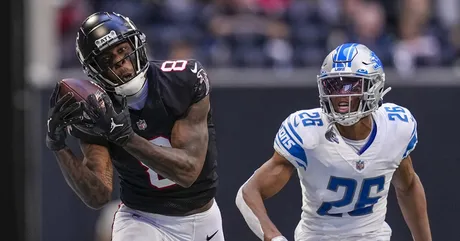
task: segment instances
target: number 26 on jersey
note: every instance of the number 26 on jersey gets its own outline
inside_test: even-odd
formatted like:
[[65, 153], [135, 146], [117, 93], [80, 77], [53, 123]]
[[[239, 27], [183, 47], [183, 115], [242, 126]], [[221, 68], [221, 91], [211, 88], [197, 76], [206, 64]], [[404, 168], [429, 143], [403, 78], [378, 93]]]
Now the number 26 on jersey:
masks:
[[[327, 202], [323, 202], [317, 211], [317, 214], [321, 216], [327, 215], [329, 216], [342, 217], [343, 213], [333, 213], [329, 212], [335, 207], [336, 208], [344, 207], [353, 204], [353, 200], [356, 200], [354, 204], [354, 209], [347, 213], [351, 216], [360, 216], [370, 214], [373, 212], [373, 206], [377, 203], [381, 196], [377, 195], [384, 189], [385, 181], [385, 176], [380, 176], [371, 178], [367, 178], [363, 180], [360, 186], [358, 186], [358, 181], [354, 179], [331, 176], [328, 184], [327, 189], [334, 192], [338, 192], [340, 188], [344, 190], [343, 197], [339, 200]], [[356, 193], [357, 197], [355, 198]], [[355, 191], [359, 190], [359, 192]]]

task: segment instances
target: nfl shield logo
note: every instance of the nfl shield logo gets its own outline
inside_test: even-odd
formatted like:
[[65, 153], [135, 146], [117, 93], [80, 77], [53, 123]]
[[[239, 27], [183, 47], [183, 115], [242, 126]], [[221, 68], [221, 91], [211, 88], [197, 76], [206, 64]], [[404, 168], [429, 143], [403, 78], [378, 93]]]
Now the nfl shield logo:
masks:
[[145, 120], [140, 119], [140, 120], [136, 122], [137, 126], [139, 130], [145, 130], [147, 128], [147, 124], [146, 124]]
[[364, 169], [365, 165], [364, 161], [360, 160], [358, 161], [356, 161], [356, 169], [360, 171]]

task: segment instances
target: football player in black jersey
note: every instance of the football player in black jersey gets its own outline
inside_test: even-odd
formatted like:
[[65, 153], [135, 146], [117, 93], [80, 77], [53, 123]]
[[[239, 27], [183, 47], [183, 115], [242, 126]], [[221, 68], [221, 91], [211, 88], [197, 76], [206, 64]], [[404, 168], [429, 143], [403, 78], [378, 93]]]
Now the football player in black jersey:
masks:
[[[86, 74], [107, 91], [101, 96], [90, 95], [88, 104], [67, 105], [66, 98], [56, 101], [56, 96], [59, 91], [55, 89], [51, 101], [47, 140], [47, 146], [54, 152], [67, 183], [90, 208], [100, 208], [111, 200], [113, 165], [119, 175], [122, 203], [115, 216], [113, 227], [113, 241], [138, 241], [165, 240], [178, 241], [205, 240], [220, 241], [224, 240], [220, 211], [214, 199], [218, 182], [216, 170], [217, 151], [209, 97], [210, 87], [207, 75], [200, 63], [192, 60], [147, 61], [145, 37], [128, 18], [116, 13], [98, 12], [89, 16], [80, 27], [76, 41], [76, 52]], [[79, 139], [83, 158], [78, 158], [65, 144], [66, 133], [64, 126], [72, 136]], [[68, 112], [80, 113], [70, 119], [65, 117]]]

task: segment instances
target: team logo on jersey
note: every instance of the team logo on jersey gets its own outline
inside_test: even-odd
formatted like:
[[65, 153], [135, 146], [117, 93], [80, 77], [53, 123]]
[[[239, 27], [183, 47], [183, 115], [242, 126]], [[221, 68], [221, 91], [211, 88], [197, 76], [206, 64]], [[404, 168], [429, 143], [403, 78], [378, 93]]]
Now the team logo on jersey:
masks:
[[357, 160], [359, 161], [356, 161], [356, 169], [360, 171], [364, 169], [365, 167], [365, 162], [361, 160]]
[[205, 84], [206, 91], [206, 95], [208, 95], [210, 88], [209, 80], [207, 74], [204, 69], [200, 69], [197, 74], [198, 79], [199, 77], [200, 83], [201, 84]]
[[136, 122], [137, 126], [139, 130], [145, 130], [147, 127], [146, 121], [142, 119], [140, 119], [140, 120]]
[[337, 143], [338, 144], [339, 144], [339, 140], [336, 134], [331, 130], [329, 132], [328, 130], [325, 134], [325, 137], [328, 141]]

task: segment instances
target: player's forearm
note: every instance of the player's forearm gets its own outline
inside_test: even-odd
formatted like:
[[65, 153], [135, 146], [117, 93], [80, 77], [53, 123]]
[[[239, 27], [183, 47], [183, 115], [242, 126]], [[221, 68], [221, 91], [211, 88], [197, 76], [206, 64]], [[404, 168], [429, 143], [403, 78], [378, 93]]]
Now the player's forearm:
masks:
[[111, 198], [112, 187], [111, 180], [106, 180], [105, 183], [96, 174], [83, 164], [83, 160], [76, 157], [68, 147], [59, 151], [54, 152], [61, 170], [65, 179], [68, 184], [86, 205], [94, 209], [98, 209], [105, 205]]
[[414, 176], [415, 179], [410, 187], [406, 190], [400, 190], [396, 189], [397, 198], [405, 220], [411, 231], [414, 241], [432, 241], [427, 211], [427, 207], [425, 194], [423, 186], [418, 176]]
[[258, 219], [264, 235], [264, 240], [270, 241], [273, 238], [281, 235], [280, 231], [276, 227], [269, 217], [266, 209], [260, 192], [253, 188], [249, 186], [245, 185], [242, 189], [242, 196], [244, 200], [247, 205]]
[[183, 187], [189, 187], [195, 182], [201, 170], [201, 166], [198, 166], [197, 163], [202, 163], [182, 149], [169, 147], [165, 147], [154, 145], [144, 138], [136, 134], [135, 133], [124, 148], [132, 155], [159, 174]]

